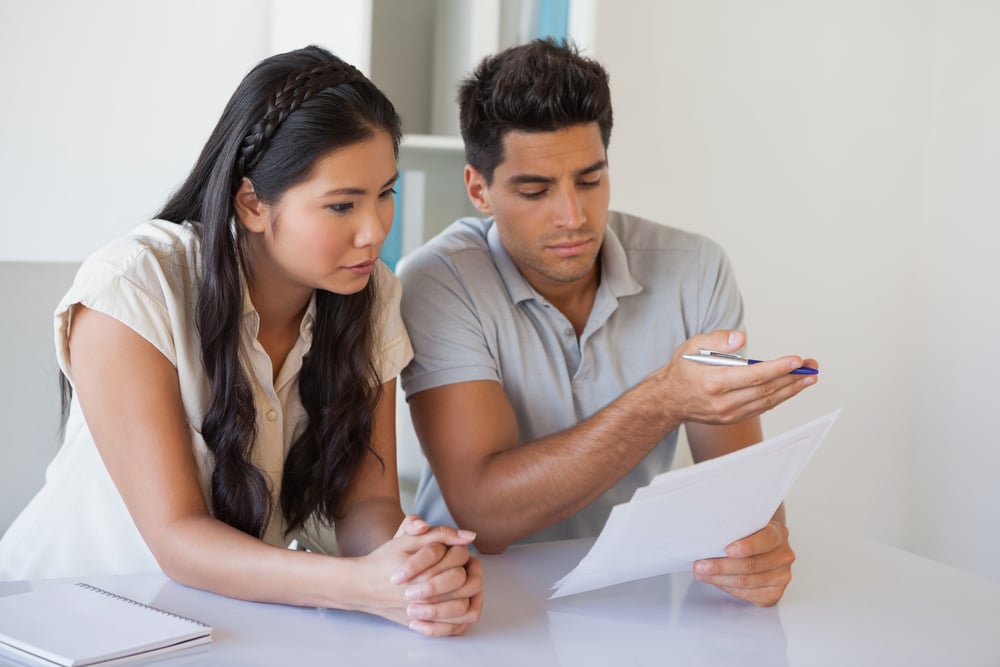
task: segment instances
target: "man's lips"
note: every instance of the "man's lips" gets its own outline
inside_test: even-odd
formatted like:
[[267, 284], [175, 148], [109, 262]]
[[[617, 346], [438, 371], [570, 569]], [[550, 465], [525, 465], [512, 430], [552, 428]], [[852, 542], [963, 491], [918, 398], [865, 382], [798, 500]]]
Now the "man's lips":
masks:
[[593, 239], [587, 238], [585, 239], [578, 239], [554, 242], [547, 243], [545, 247], [556, 254], [569, 256], [578, 254], [586, 250], [593, 241]]

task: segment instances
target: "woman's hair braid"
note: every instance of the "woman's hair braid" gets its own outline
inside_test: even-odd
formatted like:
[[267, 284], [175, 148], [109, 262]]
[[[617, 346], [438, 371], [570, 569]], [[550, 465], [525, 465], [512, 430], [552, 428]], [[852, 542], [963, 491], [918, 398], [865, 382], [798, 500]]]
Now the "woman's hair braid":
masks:
[[328, 88], [364, 79], [364, 75], [348, 63], [317, 65], [307, 70], [292, 73], [268, 100], [265, 112], [260, 120], [254, 124], [241, 143], [237, 159], [236, 170], [237, 181], [255, 166], [268, 142], [287, 117], [316, 94]]

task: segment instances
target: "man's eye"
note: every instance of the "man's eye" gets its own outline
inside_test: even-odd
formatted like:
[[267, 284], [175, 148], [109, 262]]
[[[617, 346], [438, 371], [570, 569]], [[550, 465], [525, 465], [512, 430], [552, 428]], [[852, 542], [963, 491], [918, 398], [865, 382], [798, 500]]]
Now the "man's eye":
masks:
[[594, 188], [600, 185], [602, 181], [599, 179], [589, 181], [582, 181], [578, 183], [579, 186], [585, 188]]
[[536, 200], [542, 198], [546, 194], [547, 190], [542, 190], [540, 191], [534, 191], [530, 192], [520, 191], [519, 194], [523, 198], [531, 200]]

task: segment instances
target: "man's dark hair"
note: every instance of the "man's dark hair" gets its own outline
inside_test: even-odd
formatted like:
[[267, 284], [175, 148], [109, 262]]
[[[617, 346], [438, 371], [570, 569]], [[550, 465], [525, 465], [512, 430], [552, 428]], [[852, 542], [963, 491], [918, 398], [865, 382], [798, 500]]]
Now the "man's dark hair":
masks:
[[481, 173], [488, 184], [492, 182], [494, 170], [503, 160], [503, 139], [509, 131], [550, 132], [581, 124], [595, 122], [599, 125], [605, 149], [609, 144], [612, 127], [612, 109], [608, 73], [597, 61], [582, 56], [573, 44], [548, 38], [513, 47], [484, 59], [472, 74], [459, 87], [460, 125], [468, 163]]

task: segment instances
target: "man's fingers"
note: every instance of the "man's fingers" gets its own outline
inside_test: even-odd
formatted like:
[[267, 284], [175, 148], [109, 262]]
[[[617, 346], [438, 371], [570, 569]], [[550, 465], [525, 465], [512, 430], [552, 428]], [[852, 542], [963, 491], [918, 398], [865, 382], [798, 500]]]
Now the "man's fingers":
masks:
[[788, 543], [788, 531], [787, 526], [779, 521], [772, 520], [765, 527], [750, 535], [734, 542], [726, 547], [726, 556], [733, 559], [747, 558], [759, 554], [768, 554]]
[[698, 349], [709, 349], [724, 352], [734, 352], [744, 346], [746, 342], [746, 333], [736, 330], [718, 330], [693, 336], [688, 340], [689, 346], [685, 346], [684, 353], [697, 353]]
[[796, 559], [794, 552], [788, 545], [766, 553], [761, 553], [742, 558], [723, 557], [696, 561], [693, 568], [695, 574], [707, 577], [717, 577], [725, 575], [738, 576], [744, 576], [782, 570], [789, 570]]
[[772, 606], [779, 602], [785, 590], [785, 586], [775, 587], [766, 587], [755, 589], [748, 589], [730, 588], [719, 586], [720, 589], [739, 599], [745, 600], [759, 607], [765, 607]]
[[786, 567], [755, 571], [746, 571], [734, 573], [722, 573], [706, 574], [700, 571], [696, 571], [695, 578], [704, 583], [708, 583], [723, 588], [744, 589], [749, 590], [768, 587], [785, 587], [791, 580], [791, 567]]

